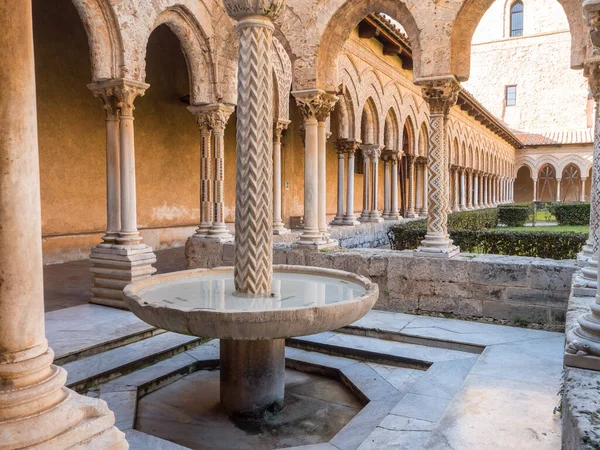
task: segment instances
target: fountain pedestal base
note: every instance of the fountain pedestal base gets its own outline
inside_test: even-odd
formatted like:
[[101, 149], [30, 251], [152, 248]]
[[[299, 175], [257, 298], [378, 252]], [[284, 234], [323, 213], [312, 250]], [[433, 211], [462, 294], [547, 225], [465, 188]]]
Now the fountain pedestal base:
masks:
[[280, 411], [283, 407], [285, 380], [285, 339], [273, 339], [271, 340], [220, 340], [220, 397], [222, 406], [230, 417], [262, 417], [266, 411]]

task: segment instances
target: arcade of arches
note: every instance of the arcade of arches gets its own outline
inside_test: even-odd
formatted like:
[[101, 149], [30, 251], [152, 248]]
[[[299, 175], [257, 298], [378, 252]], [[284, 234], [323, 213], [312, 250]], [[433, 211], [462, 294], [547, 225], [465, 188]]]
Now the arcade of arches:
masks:
[[[336, 247], [328, 227], [360, 227], [364, 223], [427, 216], [428, 233], [415, 256], [447, 258], [459, 253], [447, 234], [447, 212], [482, 208], [513, 201], [514, 184], [522, 169], [515, 164], [520, 141], [459, 84], [469, 76], [470, 41], [475, 27], [492, 0], [479, 1], [311, 0], [206, 0], [172, 0], [115, 2], [108, 0], [0, 0], [0, 83], [11, 88], [0, 91], [2, 167], [0, 257], [12, 263], [4, 269], [0, 285], [0, 373], [19, 389], [19, 398], [0, 381], [0, 414], [0, 441], [7, 442], [10, 449], [58, 439], [56, 448], [72, 446], [91, 438], [113, 443], [113, 448], [126, 448], [123, 435], [113, 426], [104, 402], [79, 397], [64, 387], [65, 371], [51, 365], [52, 355], [43, 334], [42, 257], [54, 262], [85, 255], [92, 245], [93, 302], [123, 308], [122, 289], [126, 284], [154, 274], [155, 249], [186, 242], [232, 242], [231, 224], [235, 217], [236, 137], [248, 132], [255, 141], [272, 149], [273, 204], [269, 211], [275, 234], [284, 235], [303, 218], [293, 244], [308, 251]], [[273, 130], [258, 136], [248, 129], [253, 119], [236, 115], [238, 73], [255, 65], [257, 54], [265, 54], [274, 76], [264, 85]], [[537, 174], [537, 196], [559, 199], [581, 198], [590, 187], [589, 165], [574, 163], [563, 166], [548, 164], [528, 168]], [[560, 0], [570, 24], [572, 39], [571, 67], [584, 67], [593, 81], [598, 72], [579, 0]], [[237, 21], [253, 22], [247, 28], [263, 37], [269, 46], [238, 59]], [[60, 420], [65, 407], [82, 413], [69, 415], [73, 424]], [[4, 432], [2, 428], [27, 426], [28, 433]], [[51, 416], [41, 428], [31, 425], [43, 414]], [[380, 13], [384, 13], [401, 23], [401, 29]], [[14, 144], [19, 145], [19, 158], [14, 158]], [[42, 228], [43, 242], [34, 238]]]

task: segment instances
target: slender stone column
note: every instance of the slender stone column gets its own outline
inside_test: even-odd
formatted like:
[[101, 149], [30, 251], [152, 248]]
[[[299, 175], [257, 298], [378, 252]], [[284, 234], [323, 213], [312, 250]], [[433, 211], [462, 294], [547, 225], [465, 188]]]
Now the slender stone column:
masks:
[[487, 174], [482, 174], [483, 180], [483, 206], [487, 208], [489, 206], [488, 201], [488, 178]]
[[474, 190], [473, 183], [473, 169], [468, 168], [470, 169], [467, 169], [468, 179], [467, 201], [467, 209], [472, 211], [473, 207], [473, 188]]
[[427, 217], [428, 213], [428, 209], [429, 187], [428, 189], [429, 184], [428, 181], [429, 173], [427, 164], [425, 164], [423, 168], [423, 176], [424, 180], [423, 189], [423, 207], [421, 213], [421, 215]]
[[113, 427], [114, 415], [103, 401], [79, 395], [63, 386], [68, 375], [63, 368], [52, 365], [54, 355], [45, 338], [40, 189], [35, 81], [31, 1], [0, 0], [0, 86], [0, 184], [0, 215], [2, 222], [0, 229], [0, 257], [2, 263], [0, 290], [0, 447], [4, 449], [64, 449], [68, 448], [89, 449], [128, 449], [123, 433]]
[[337, 246], [337, 241], [329, 239], [322, 231], [323, 213], [325, 211], [323, 203], [323, 195], [320, 191], [320, 186], [324, 181], [323, 173], [324, 169], [319, 167], [320, 156], [324, 157], [326, 138], [325, 120], [333, 108], [338, 98], [334, 95], [318, 90], [309, 90], [305, 91], [297, 91], [292, 93], [296, 99], [297, 104], [304, 118], [305, 134], [305, 156], [304, 217], [305, 221], [303, 231], [295, 245], [306, 246], [318, 249]]
[[406, 155], [405, 157], [407, 161], [407, 175], [408, 179], [407, 200], [407, 209], [406, 216], [409, 218], [415, 218], [419, 216], [415, 213], [414, 202], [414, 166], [415, 166], [414, 162], [415, 158], [411, 155]]
[[346, 202], [346, 212], [341, 224], [347, 226], [354, 226], [360, 223], [356, 218], [354, 211], [354, 188], [355, 154], [360, 144], [360, 141], [350, 140], [338, 140], [338, 147], [343, 145], [344, 151], [347, 155], [347, 175]]
[[207, 237], [208, 232], [212, 226], [213, 218], [213, 198], [212, 191], [213, 185], [211, 179], [213, 175], [212, 166], [211, 149], [212, 133], [214, 118], [213, 112], [209, 107], [201, 106], [190, 106], [188, 109], [194, 114], [197, 124], [200, 130], [200, 223], [194, 236], [195, 239]]
[[326, 201], [327, 197], [326, 166], [326, 152], [327, 134], [326, 121], [330, 113], [333, 109], [337, 101], [338, 97], [330, 95], [330, 99], [328, 103], [324, 103], [323, 107], [320, 108], [317, 113], [318, 127], [318, 173], [319, 177], [318, 186], [318, 200], [319, 230], [325, 239], [329, 241], [329, 237], [326, 213], [327, 209]]
[[369, 213], [370, 209], [370, 194], [369, 196], [370, 188], [370, 170], [371, 166], [370, 161], [371, 156], [369, 146], [365, 144], [360, 146], [363, 157], [364, 165], [363, 193], [363, 210], [359, 219], [360, 222], [368, 222], [370, 217]]
[[474, 177], [473, 178], [473, 207], [478, 210], [481, 206], [479, 203], [479, 172], [476, 172]]
[[104, 242], [99, 246], [109, 246], [115, 244], [121, 228], [120, 183], [120, 126], [118, 114], [119, 110], [113, 88], [108, 88], [95, 84], [87, 85], [94, 95], [102, 100], [104, 109], [106, 114], [106, 179], [107, 201], [107, 228], [105, 234], [102, 238]]
[[533, 183], [533, 201], [536, 202], [537, 200], [537, 178], [534, 178], [532, 179]]
[[371, 161], [372, 169], [372, 195], [370, 217], [370, 222], [381, 222], [385, 219], [382, 218], [378, 209], [378, 197], [379, 193], [378, 186], [378, 174], [379, 176], [378, 166], [379, 158], [380, 160], [382, 146], [375, 145], [372, 151]]
[[233, 106], [225, 105], [218, 105], [214, 108], [212, 124], [213, 144], [213, 155], [214, 159], [213, 170], [213, 221], [207, 235], [209, 240], [223, 243], [233, 241], [233, 237], [229, 231], [225, 223], [224, 212], [224, 185], [225, 181], [224, 164], [225, 157], [224, 152], [224, 136], [226, 124], [234, 110]]
[[383, 157], [384, 173], [384, 208], [382, 216], [385, 220], [389, 219], [391, 208], [391, 198], [390, 194], [391, 184], [390, 162], [387, 157]]
[[275, 122], [273, 136], [273, 214], [273, 235], [282, 235], [289, 234], [290, 230], [285, 227], [282, 218], [282, 179], [281, 146], [281, 140], [283, 132], [288, 128], [291, 121], [280, 119]]
[[336, 143], [338, 160], [338, 169], [337, 202], [337, 211], [336, 215], [331, 223], [333, 225], [343, 225], [344, 219], [344, 189], [346, 149], [345, 145], [341, 144], [339, 139]]
[[391, 158], [391, 209], [389, 217], [390, 220], [399, 220], [400, 217], [398, 205], [398, 192], [399, 188], [398, 183], [398, 152], [393, 152]]
[[[107, 135], [107, 147], [111, 147], [110, 179], [109, 183], [113, 185], [112, 189], [106, 191], [112, 199], [110, 208], [112, 212], [109, 216], [114, 228], [118, 220], [112, 215], [120, 211], [118, 236], [114, 233], [111, 241], [94, 247], [90, 255], [92, 266], [93, 282], [91, 303], [127, 309], [122, 297], [122, 290], [127, 284], [141, 280], [155, 273], [156, 269], [152, 266], [156, 261], [156, 257], [151, 248], [141, 242], [142, 238], [137, 228], [135, 165], [134, 117], [134, 101], [139, 96], [143, 96], [149, 85], [135, 81], [123, 79], [116, 79], [93, 84], [89, 87], [102, 99], [105, 106], [109, 102], [119, 108], [119, 125], [114, 124], [111, 133]], [[116, 127], [119, 131], [118, 142], [118, 161], [119, 209], [116, 205], [117, 180]], [[107, 172], [107, 182], [110, 177]]]
[[430, 113], [430, 134], [428, 154], [429, 160], [429, 206], [427, 230], [426, 236], [420, 247], [415, 251], [415, 255], [423, 256], [452, 257], [459, 253], [459, 248], [452, 243], [447, 231], [448, 185], [448, 152], [446, 134], [446, 128], [448, 116], [450, 109], [456, 102], [460, 88], [458, 82], [452, 78], [442, 78], [424, 82], [422, 89], [423, 97], [429, 105]]
[[465, 170], [466, 169], [463, 168], [459, 169], [460, 173], [460, 204], [459, 208], [461, 211], [465, 211], [467, 207], [466, 196], [466, 189]]
[[415, 213], [419, 216], [421, 215], [422, 207], [422, 186], [423, 182], [422, 169], [422, 164], [418, 163], [415, 170], [416, 174], [416, 178], [415, 207]]
[[453, 199], [453, 203], [452, 212], [455, 212], [460, 211], [460, 196], [461, 198], [460, 189], [460, 176], [459, 172], [457, 168], [456, 168], [452, 171], [454, 172], [453, 183], [454, 194]]
[[557, 185], [556, 192], [556, 200], [557, 202], [561, 202], [561, 183], [562, 179], [560, 178], [556, 178], [556, 187]]
[[586, 187], [587, 177], [582, 177], [581, 180], [581, 188], [580, 201], [583, 202], [585, 201], [585, 195]]

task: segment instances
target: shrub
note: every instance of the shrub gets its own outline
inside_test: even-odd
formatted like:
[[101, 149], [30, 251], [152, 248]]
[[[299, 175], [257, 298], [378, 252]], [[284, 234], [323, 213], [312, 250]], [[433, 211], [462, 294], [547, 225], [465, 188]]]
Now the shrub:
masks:
[[425, 237], [427, 230], [427, 224], [426, 220], [418, 220], [395, 225], [389, 228], [387, 233], [390, 243], [391, 248], [395, 250], [400, 250], [413, 249], [417, 248]]
[[449, 233], [455, 244], [460, 246], [461, 251], [492, 254], [549, 258], [557, 260], [566, 259], [575, 259], [585, 243], [588, 236], [584, 233], [513, 231], [498, 230], [468, 231], [456, 231]]
[[549, 210], [556, 218], [559, 225], [588, 225], [590, 218], [590, 203], [584, 202], [575, 202], [571, 203], [554, 203], [549, 206]]
[[503, 205], [498, 208], [498, 222], [510, 227], [516, 227], [523, 226], [527, 221], [533, 211], [532, 204], [513, 204], [509, 205]]
[[478, 210], [452, 213], [448, 217], [448, 228], [451, 230], [477, 230], [493, 228], [497, 226], [498, 216], [498, 210], [495, 208], [489, 208]]

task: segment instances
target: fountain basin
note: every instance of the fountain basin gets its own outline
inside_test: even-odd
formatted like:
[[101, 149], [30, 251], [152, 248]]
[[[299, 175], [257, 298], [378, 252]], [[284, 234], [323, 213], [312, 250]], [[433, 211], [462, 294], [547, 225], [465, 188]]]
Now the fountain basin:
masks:
[[197, 269], [154, 276], [128, 286], [124, 290], [125, 301], [134, 314], [149, 324], [177, 333], [230, 340], [269, 340], [314, 334], [339, 328], [360, 319], [372, 308], [378, 297], [378, 286], [364, 277], [336, 270], [298, 266], [274, 266], [272, 295], [267, 297], [240, 296], [235, 290], [233, 282], [233, 268]]

